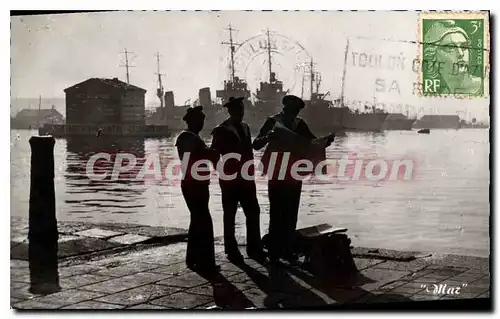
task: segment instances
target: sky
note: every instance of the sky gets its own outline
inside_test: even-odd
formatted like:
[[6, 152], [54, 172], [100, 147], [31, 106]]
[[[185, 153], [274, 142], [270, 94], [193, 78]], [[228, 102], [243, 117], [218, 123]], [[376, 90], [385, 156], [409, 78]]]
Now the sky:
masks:
[[[303, 77], [299, 67], [313, 59], [315, 71], [322, 73], [320, 91], [328, 92], [331, 99], [340, 97], [345, 64], [345, 78], [344, 95], [347, 101], [359, 105], [375, 100], [386, 105], [392, 112], [400, 104], [412, 111], [439, 114], [459, 114], [464, 118], [488, 119], [489, 97], [479, 99], [421, 98], [413, 94], [413, 85], [419, 74], [411, 70], [411, 61], [417, 57], [418, 47], [407, 42], [419, 38], [417, 12], [254, 12], [230, 11], [210, 12], [124, 12], [84, 13], [11, 17], [11, 98], [64, 97], [63, 89], [92, 77], [101, 77], [126, 79], [124, 49], [130, 50], [130, 83], [147, 89], [146, 104], [159, 103], [155, 95], [157, 84], [157, 71], [156, 52], [161, 54], [160, 65], [165, 90], [173, 90], [177, 106], [196, 100], [199, 88], [210, 87], [213, 98], [228, 77], [229, 48], [221, 43], [229, 40], [228, 24], [238, 31], [233, 34], [235, 41], [244, 45], [236, 52], [238, 69], [236, 75], [247, 80], [254, 91], [260, 82], [268, 79], [267, 56], [259, 47], [253, 55], [251, 49], [265, 42], [265, 31], [269, 28], [274, 48], [271, 60], [278, 77], [293, 94], [308, 96], [309, 88], [307, 76], [303, 90], [301, 83]], [[392, 70], [360, 67], [359, 60], [362, 53], [366, 56], [381, 54], [385, 61], [399, 57], [406, 63], [404, 69]], [[377, 91], [383, 82], [385, 87], [384, 92]], [[349, 38], [349, 47], [346, 61], [346, 45]]]

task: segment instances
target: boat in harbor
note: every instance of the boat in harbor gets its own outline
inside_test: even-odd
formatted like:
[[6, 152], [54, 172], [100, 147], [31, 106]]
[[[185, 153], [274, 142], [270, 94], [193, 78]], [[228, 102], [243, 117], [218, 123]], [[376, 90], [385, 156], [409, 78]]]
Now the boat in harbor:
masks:
[[250, 116], [247, 119], [248, 123], [256, 129], [259, 129], [266, 119], [267, 118], [281, 111], [282, 107], [282, 100], [285, 95], [288, 94], [288, 90], [285, 90], [283, 81], [279, 80], [277, 73], [273, 69], [273, 58], [272, 43], [269, 28], [266, 32], [266, 39], [264, 49], [266, 50], [267, 58], [268, 80], [263, 82], [260, 82], [255, 94], [253, 96], [254, 101]]
[[145, 117], [146, 124], [158, 126], [161, 125], [167, 125], [171, 132], [177, 132], [182, 130], [185, 128], [185, 124], [182, 118], [188, 105], [189, 100], [185, 102], [183, 106], [176, 106], [175, 103], [174, 91], [165, 91], [163, 84], [162, 75], [165, 75], [160, 72], [160, 57], [157, 53], [157, 82], [158, 86], [156, 91], [156, 95], [160, 102], [160, 106], [156, 108]]
[[363, 111], [355, 110], [351, 109], [345, 102], [344, 92], [345, 88], [345, 82], [347, 66], [347, 62], [349, 47], [349, 41], [348, 39], [345, 50], [345, 56], [341, 87], [341, 92], [340, 97], [334, 101], [333, 107], [341, 109], [341, 125], [343, 130], [348, 131], [378, 132], [384, 131], [384, 124], [388, 114], [385, 110], [378, 108], [374, 105], [370, 106], [365, 104]]
[[346, 131], [378, 132], [382, 132], [384, 129], [384, 123], [389, 113], [387, 113], [382, 110], [376, 109], [371, 112], [360, 112], [351, 110], [347, 112], [343, 120], [343, 126]]
[[[222, 106], [232, 97], [243, 97], [245, 106], [245, 122], [250, 126], [252, 134], [256, 134], [264, 122], [266, 118], [281, 111], [281, 100], [288, 93], [283, 82], [273, 70], [272, 64], [273, 55], [270, 32], [266, 32], [266, 40], [261, 44], [267, 55], [268, 79], [259, 83], [255, 93], [251, 92], [245, 79], [236, 76], [234, 55], [237, 49], [237, 45], [234, 41], [231, 26], [229, 26], [229, 42], [222, 43], [229, 45], [230, 58], [229, 69], [229, 78], [224, 81], [222, 89], [216, 90], [216, 97], [213, 101], [209, 87], [199, 89], [199, 97], [193, 104], [203, 105], [206, 118], [202, 133], [206, 134], [214, 127], [222, 122], [227, 116], [227, 112]], [[341, 98], [333, 102], [327, 99], [329, 92], [320, 94], [321, 75], [311, 67], [311, 95], [309, 100], [305, 100], [307, 106], [300, 115], [307, 121], [313, 132], [320, 135], [334, 132], [342, 136], [345, 131], [373, 131], [378, 132], [383, 130], [383, 126], [388, 113], [381, 109], [373, 107], [366, 107], [364, 112], [353, 110], [344, 104], [343, 92], [346, 64], [345, 60]], [[186, 103], [182, 106], [176, 106], [174, 102], [174, 95], [171, 90], [164, 94], [164, 107], [160, 107], [147, 118], [147, 124], [167, 124], [172, 131], [179, 131], [185, 128], [185, 124], [182, 120], [185, 110], [191, 103]]]
[[211, 95], [210, 88], [206, 87], [200, 89], [198, 94], [199, 98], [194, 103], [194, 105], [202, 105], [206, 117], [204, 127], [200, 134], [207, 136], [211, 134], [211, 131], [228, 117], [227, 110], [222, 107], [222, 103], [218, 103], [212, 100]]
[[[224, 81], [224, 89], [217, 91], [217, 97], [222, 105], [232, 96], [237, 97], [244, 97], [244, 102], [246, 106], [245, 119], [254, 134], [258, 132], [266, 118], [281, 111], [281, 100], [289, 91], [284, 89], [284, 84], [273, 70], [270, 31], [266, 31], [267, 41], [262, 46], [266, 50], [268, 71], [269, 77], [267, 81], [260, 82], [255, 94], [250, 92], [246, 81], [235, 76], [234, 60], [235, 44], [232, 37], [231, 27], [229, 27], [230, 34], [229, 41], [231, 58], [229, 66], [230, 76], [229, 80]], [[311, 93], [310, 100], [305, 100], [307, 107], [302, 111], [300, 116], [304, 117], [313, 132], [320, 135], [334, 132], [343, 136], [347, 130], [354, 131], [381, 131], [387, 113], [377, 108], [374, 112], [359, 113], [351, 110], [346, 105], [338, 105], [327, 99], [328, 93], [320, 93], [321, 75], [312, 68], [314, 64], [311, 60], [310, 77]]]
[[[320, 93], [321, 77], [320, 73], [314, 71], [314, 64], [311, 58], [309, 69], [310, 90], [311, 94], [309, 100], [305, 100], [306, 106], [302, 111], [301, 115], [315, 134], [324, 135], [331, 133], [335, 133], [339, 136], [345, 135], [343, 121], [349, 111], [348, 107], [336, 107], [332, 101], [327, 99], [329, 92], [324, 93]], [[304, 80], [302, 82], [302, 91], [303, 93]]]
[[272, 69], [272, 55], [270, 34], [269, 29], [266, 34], [267, 38], [265, 47], [268, 57], [267, 61], [269, 72], [269, 77], [267, 81], [259, 82], [259, 87], [254, 94], [248, 89], [248, 84], [245, 80], [235, 76], [234, 54], [236, 49], [236, 44], [233, 39], [232, 33], [233, 29], [229, 25], [229, 42], [225, 43], [230, 47], [229, 79], [224, 82], [224, 88], [216, 91], [216, 95], [218, 102], [214, 105], [222, 105], [228, 101], [230, 97], [243, 97], [245, 106], [245, 117], [244, 121], [249, 125], [253, 134], [256, 134], [266, 119], [268, 117], [280, 111], [282, 98], [287, 94], [283, 87], [283, 82], [279, 80], [276, 74]]
[[184, 116], [186, 109], [192, 105], [202, 105], [206, 116], [202, 135], [208, 135], [213, 128], [218, 125], [228, 117], [227, 112], [222, 106], [229, 101], [229, 97], [243, 97], [246, 108], [245, 121], [252, 117], [254, 105], [249, 100], [251, 93], [246, 82], [235, 75], [234, 60], [234, 53], [236, 49], [236, 44], [233, 40], [232, 28], [229, 25], [229, 42], [224, 44], [230, 45], [231, 62], [229, 66], [230, 75], [228, 80], [224, 80], [223, 89], [217, 90], [215, 99], [212, 99], [212, 95], [209, 87], [200, 88], [198, 92], [198, 98], [192, 103], [189, 99], [181, 106], [175, 105], [174, 92], [170, 91], [157, 95], [160, 98], [161, 106], [157, 108], [147, 117], [147, 124], [155, 124], [165, 123], [170, 127], [173, 132], [179, 132], [185, 128], [185, 124], [182, 118]]
[[244, 98], [244, 103], [246, 104], [250, 103], [249, 100], [251, 96], [251, 92], [248, 88], [248, 83], [243, 79], [235, 75], [236, 72], [235, 67], [235, 55], [236, 47], [237, 43], [235, 43], [233, 37], [233, 30], [230, 24], [227, 29], [229, 32], [229, 42], [222, 42], [229, 46], [230, 55], [229, 72], [229, 79], [224, 81], [223, 85], [223, 89], [216, 91], [216, 97], [219, 103], [214, 103], [222, 106], [222, 105], [228, 102], [231, 97]]

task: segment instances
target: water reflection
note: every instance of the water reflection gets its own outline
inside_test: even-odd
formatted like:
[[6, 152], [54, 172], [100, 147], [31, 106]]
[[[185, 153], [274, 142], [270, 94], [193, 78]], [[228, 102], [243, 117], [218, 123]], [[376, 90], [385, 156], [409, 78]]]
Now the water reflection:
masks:
[[[79, 138], [68, 138], [66, 145], [66, 170], [64, 176], [66, 188], [66, 198], [65, 203], [70, 205], [78, 211], [84, 212], [89, 208], [94, 213], [98, 211], [102, 213], [135, 213], [137, 209], [145, 207], [142, 203], [146, 198], [142, 195], [145, 191], [144, 181], [134, 178], [144, 162], [145, 154], [145, 139], [131, 138], [81, 137]], [[111, 179], [111, 174], [114, 168], [116, 155], [122, 153], [133, 154], [137, 160], [135, 167], [128, 172], [120, 175], [118, 179]], [[107, 175], [106, 179], [99, 181], [90, 179], [88, 167], [95, 171]], [[102, 159], [92, 164], [91, 157], [100, 152], [110, 154], [111, 160]], [[124, 160], [123, 165], [128, 164]]]
[[[489, 252], [489, 191], [489, 136], [487, 130], [436, 130], [430, 135], [423, 136], [413, 131], [388, 131], [384, 133], [348, 133], [346, 137], [338, 137], [327, 150], [327, 158], [338, 160], [350, 155], [367, 163], [371, 159], [408, 159], [414, 162], [414, 174], [410, 181], [331, 181], [324, 183], [305, 181], [303, 189], [298, 227], [306, 227], [326, 222], [336, 226], [348, 228], [355, 246], [465, 254], [488, 256]], [[88, 220], [92, 222], [115, 222], [186, 228], [189, 226], [189, 214], [178, 185], [155, 179], [131, 180], [125, 175], [118, 181], [92, 182], [86, 175], [86, 162], [90, 156], [101, 151], [134, 153], [139, 157], [146, 157], [150, 154], [160, 154], [160, 159], [177, 159], [174, 137], [163, 139], [122, 139], [108, 140], [103, 135], [99, 138], [57, 139], [54, 151], [56, 172], [55, 180], [57, 216], [59, 220]], [[30, 157], [29, 138], [37, 132], [12, 130], [11, 135], [11, 214], [27, 218], [29, 209]], [[215, 181], [210, 186], [210, 207], [216, 235], [222, 235], [223, 216], [219, 183]], [[258, 200], [261, 207], [261, 230], [266, 232], [268, 224], [267, 182], [258, 182], [257, 187]], [[237, 214], [237, 234], [244, 236], [245, 214]], [[102, 170], [112, 170], [112, 163], [101, 161]], [[167, 162], [162, 162], [160, 167], [165, 167]]]
[[143, 157], [145, 153], [145, 138], [115, 138], [100, 136], [102, 137], [75, 137], [67, 138], [67, 143], [66, 148], [68, 153], [75, 154], [79, 156], [88, 156], [89, 154], [93, 154], [97, 152], [111, 152], [134, 153], [139, 157]]

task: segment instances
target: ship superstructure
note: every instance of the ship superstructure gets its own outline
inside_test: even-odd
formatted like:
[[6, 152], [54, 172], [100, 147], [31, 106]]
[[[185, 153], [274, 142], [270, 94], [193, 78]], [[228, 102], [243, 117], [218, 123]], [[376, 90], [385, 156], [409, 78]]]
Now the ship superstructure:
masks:
[[330, 92], [320, 93], [320, 88], [322, 79], [320, 73], [315, 71], [313, 59], [310, 60], [308, 73], [310, 90], [310, 100], [305, 100], [306, 104], [306, 108], [302, 111], [301, 115], [306, 121], [311, 129], [314, 133], [323, 135], [335, 132], [339, 133], [343, 131], [342, 122], [344, 117], [344, 113], [349, 111], [349, 109], [345, 107], [335, 107], [332, 101], [326, 99]]
[[365, 105], [364, 111], [354, 110], [350, 109], [348, 105], [345, 104], [345, 95], [344, 97], [347, 65], [347, 60], [349, 49], [349, 38], [346, 44], [344, 66], [341, 87], [341, 93], [340, 98], [336, 100], [334, 106], [342, 108], [347, 107], [346, 112], [342, 112], [341, 126], [347, 131], [373, 131], [378, 132], [383, 131], [385, 121], [388, 115], [386, 111], [375, 106], [375, 102], [373, 106]]

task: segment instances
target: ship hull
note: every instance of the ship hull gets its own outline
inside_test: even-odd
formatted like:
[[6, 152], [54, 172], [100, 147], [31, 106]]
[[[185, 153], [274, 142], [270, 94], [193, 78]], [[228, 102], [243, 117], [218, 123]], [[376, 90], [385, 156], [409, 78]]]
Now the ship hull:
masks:
[[479, 124], [463, 124], [459, 126], [461, 127], [459, 128], [464, 129], [489, 129], [490, 127], [489, 125]]
[[252, 135], [256, 135], [267, 119], [268, 118], [280, 112], [281, 110], [280, 103], [276, 101], [259, 101], [253, 104], [249, 102], [246, 106], [245, 110], [244, 121], [249, 125]]
[[384, 130], [384, 124], [387, 117], [389, 113], [359, 113], [359, 114], [348, 112], [344, 117], [342, 124], [346, 131], [361, 131], [376, 132], [380, 132]]
[[[186, 129], [186, 124], [182, 119], [186, 112], [187, 106], [169, 106], [162, 108], [160, 107], [155, 110], [156, 111], [146, 118], [146, 125], [151, 126], [167, 126], [172, 133], [177, 133], [185, 129]], [[217, 109], [215, 105], [211, 107], [205, 107], [204, 110], [206, 117], [204, 128], [204, 131], [208, 131], [210, 127], [216, 126], [222, 117], [219, 113], [224, 112], [223, 108]]]
[[[333, 107], [326, 102], [320, 101], [318, 102], [308, 103], [299, 116], [303, 118], [314, 133], [318, 135], [323, 135], [331, 133], [343, 134], [346, 131], [373, 131], [378, 132], [384, 130], [384, 123], [388, 113], [362, 113], [358, 114], [351, 112], [348, 107]], [[244, 120], [249, 125], [253, 135], [257, 134], [267, 118], [281, 111], [281, 104], [277, 101], [259, 101], [255, 103], [246, 102]], [[183, 130], [186, 126], [182, 118], [185, 113], [185, 107], [173, 107], [175, 108], [165, 110], [166, 115], [162, 116], [161, 110], [157, 110], [157, 112], [147, 119], [147, 124], [153, 124], [158, 125], [164, 122], [171, 132], [177, 132]], [[227, 111], [220, 105], [212, 105], [203, 109], [206, 115], [205, 125], [202, 133], [210, 133], [213, 128], [225, 120], [228, 116]]]
[[415, 121], [415, 119], [397, 119], [393, 120], [387, 119], [384, 124], [384, 129], [387, 130], [412, 130], [412, 127]]
[[413, 128], [420, 129], [457, 129], [461, 128], [459, 123], [455, 124], [442, 123], [438, 122], [424, 121], [417, 121], [413, 127]]
[[305, 120], [312, 132], [318, 135], [324, 135], [332, 133], [340, 134], [344, 132], [343, 126], [343, 119], [349, 111], [349, 109], [345, 107], [341, 108], [336, 107], [332, 107], [327, 103], [318, 103], [310, 102], [302, 112], [301, 117]]
[[[229, 115], [228, 114], [226, 110], [226, 109], [221, 106], [217, 105], [212, 105], [212, 107], [208, 110], [206, 112], [204, 108], [204, 111], [206, 116], [204, 125], [203, 129], [201, 133], [204, 134], [210, 134], [215, 127], [220, 124], [227, 119]], [[185, 124], [183, 121], [184, 126], [185, 128]]]
[[186, 107], [176, 106], [168, 107], [158, 107], [154, 112], [146, 118], [146, 125], [151, 126], [168, 126], [171, 131], [176, 131], [181, 130], [185, 128], [185, 122], [181, 119], [185, 114]]

